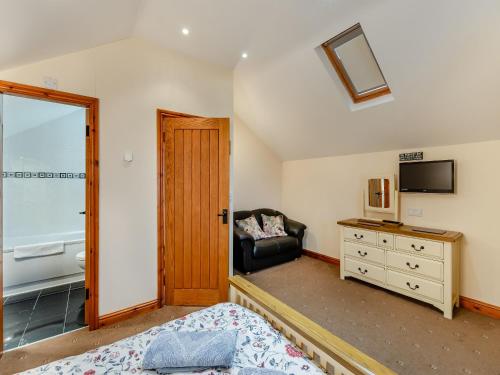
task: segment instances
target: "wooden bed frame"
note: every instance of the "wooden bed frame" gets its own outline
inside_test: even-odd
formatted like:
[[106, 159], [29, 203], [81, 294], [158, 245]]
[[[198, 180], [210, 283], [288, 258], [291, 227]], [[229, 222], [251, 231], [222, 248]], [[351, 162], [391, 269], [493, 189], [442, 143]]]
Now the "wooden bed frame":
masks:
[[240, 276], [234, 276], [229, 279], [229, 298], [231, 302], [236, 303], [261, 315], [276, 329], [283, 333], [285, 337], [304, 351], [310, 359], [323, 370], [329, 374], [340, 375], [395, 375], [396, 373], [363, 353], [354, 347], [312, 321], [277, 299]]

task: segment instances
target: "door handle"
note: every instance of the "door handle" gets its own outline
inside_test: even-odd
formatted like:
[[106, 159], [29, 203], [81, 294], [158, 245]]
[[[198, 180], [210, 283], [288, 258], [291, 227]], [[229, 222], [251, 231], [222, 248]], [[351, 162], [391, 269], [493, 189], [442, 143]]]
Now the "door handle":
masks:
[[220, 212], [218, 215], [220, 217], [222, 217], [222, 222], [223, 224], [227, 224], [228, 222], [228, 211], [227, 209], [223, 209], [221, 214]]
[[85, 215], [86, 213], [86, 211], [82, 211], [78, 213], [81, 215]]

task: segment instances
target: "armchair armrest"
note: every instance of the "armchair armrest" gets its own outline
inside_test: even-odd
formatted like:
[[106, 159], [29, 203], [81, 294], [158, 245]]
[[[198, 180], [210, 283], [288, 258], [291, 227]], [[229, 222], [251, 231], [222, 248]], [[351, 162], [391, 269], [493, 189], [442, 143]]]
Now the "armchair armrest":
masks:
[[240, 228], [239, 228], [236, 226], [234, 226], [233, 229], [233, 233], [234, 239], [236, 239], [241, 242], [247, 240], [248, 240], [252, 243], [252, 247], [254, 243], [254, 238], [249, 234]]
[[286, 221], [285, 230], [288, 234], [298, 238], [300, 239], [303, 237], [305, 229], [307, 228], [307, 226], [297, 221], [291, 220], [292, 219], [287, 219]]

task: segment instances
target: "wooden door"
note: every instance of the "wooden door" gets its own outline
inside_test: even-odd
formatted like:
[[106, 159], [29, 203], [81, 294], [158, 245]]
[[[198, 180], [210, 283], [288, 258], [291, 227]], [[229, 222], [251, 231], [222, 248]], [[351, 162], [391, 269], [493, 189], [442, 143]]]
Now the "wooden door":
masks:
[[219, 216], [229, 209], [229, 119], [191, 118], [165, 118], [165, 122], [167, 150], [165, 163], [166, 167], [166, 254], [165, 259], [166, 303], [172, 305], [198, 305], [205, 306], [227, 300], [228, 284], [229, 217]]

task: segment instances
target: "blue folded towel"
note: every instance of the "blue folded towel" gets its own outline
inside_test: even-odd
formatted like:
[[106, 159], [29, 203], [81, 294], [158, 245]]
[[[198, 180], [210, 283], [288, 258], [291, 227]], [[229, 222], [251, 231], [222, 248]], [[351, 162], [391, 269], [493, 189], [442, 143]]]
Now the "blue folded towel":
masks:
[[163, 332], [153, 341], [146, 351], [143, 362], [143, 368], [149, 370], [155, 370], [160, 374], [168, 374], [176, 372], [182, 372], [199, 371], [211, 368], [227, 368], [231, 367], [236, 349], [237, 330], [229, 331], [184, 332]]
[[253, 368], [247, 367], [249, 368], [242, 368], [238, 373], [238, 375], [287, 375], [286, 373], [281, 371], [277, 370], [262, 368]]

